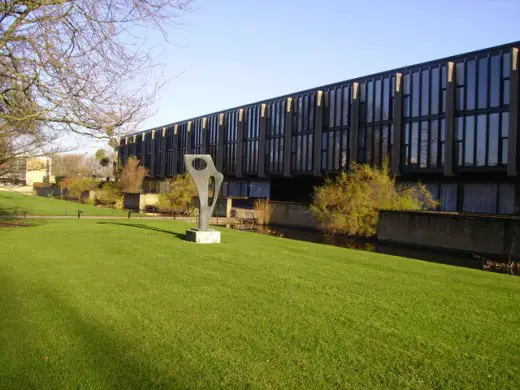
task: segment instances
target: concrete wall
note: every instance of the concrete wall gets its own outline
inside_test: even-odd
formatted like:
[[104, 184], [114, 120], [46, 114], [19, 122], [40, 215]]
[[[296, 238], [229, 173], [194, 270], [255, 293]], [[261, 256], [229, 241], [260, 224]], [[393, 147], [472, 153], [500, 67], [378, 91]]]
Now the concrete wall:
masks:
[[284, 226], [288, 226], [311, 229], [317, 229], [317, 225], [314, 221], [308, 205], [303, 203], [281, 202], [270, 201], [273, 211], [270, 222], [270, 224]]
[[503, 256], [509, 256], [512, 247], [513, 255], [520, 255], [520, 219], [513, 217], [498, 217], [482, 216], [454, 213], [415, 212], [397, 211], [381, 211], [377, 231], [378, 240], [382, 242], [406, 244], [440, 248], [464, 252]]

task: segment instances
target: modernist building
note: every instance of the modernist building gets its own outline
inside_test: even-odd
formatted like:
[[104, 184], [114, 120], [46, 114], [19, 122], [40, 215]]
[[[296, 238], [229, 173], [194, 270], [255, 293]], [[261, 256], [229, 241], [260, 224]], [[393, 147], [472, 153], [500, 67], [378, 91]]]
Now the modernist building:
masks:
[[184, 153], [210, 153], [226, 180], [224, 194], [299, 201], [309, 199], [313, 187], [326, 177], [348, 169], [354, 162], [378, 165], [388, 158], [393, 172], [401, 181], [424, 182], [440, 201], [442, 210], [496, 213], [513, 213], [520, 203], [515, 199], [520, 193], [517, 189], [520, 157], [518, 149], [519, 93], [519, 42], [504, 45], [401, 68], [294, 93], [150, 129], [121, 139], [119, 153], [122, 164], [134, 154], [149, 171], [151, 179], [162, 179], [184, 172], [183, 157]]

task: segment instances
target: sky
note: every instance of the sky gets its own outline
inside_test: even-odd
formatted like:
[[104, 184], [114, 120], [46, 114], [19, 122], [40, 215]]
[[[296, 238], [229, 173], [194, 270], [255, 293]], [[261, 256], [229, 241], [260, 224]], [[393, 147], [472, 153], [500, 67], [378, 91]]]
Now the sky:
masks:
[[[281, 95], [373, 73], [520, 40], [520, 0], [499, 1], [467, 0], [436, 1], [410, 0], [395, 1], [307, 0], [194, 0], [190, 11], [181, 15], [177, 26], [168, 27], [168, 42], [164, 42], [160, 34], [150, 34], [147, 45], [160, 54], [159, 59], [165, 63], [164, 74], [169, 80], [159, 93], [151, 109], [154, 114], [140, 125], [139, 130], [146, 129]], [[85, 146], [93, 150], [100, 145], [87, 141]]]

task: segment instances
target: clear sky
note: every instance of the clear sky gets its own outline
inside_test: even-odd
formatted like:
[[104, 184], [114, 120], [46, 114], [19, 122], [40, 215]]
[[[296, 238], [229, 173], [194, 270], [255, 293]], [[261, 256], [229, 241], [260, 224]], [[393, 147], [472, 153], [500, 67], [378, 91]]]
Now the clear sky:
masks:
[[156, 113], [142, 124], [141, 130], [272, 97], [372, 73], [510, 42], [520, 40], [520, 0], [498, 0], [492, 1], [474, 0], [400, 1], [300, 0], [194, 0], [192, 11], [181, 16], [182, 25], [168, 30], [169, 44], [152, 37], [150, 44], [160, 51], [166, 64], [166, 75], [172, 78], [161, 91], [153, 108]]

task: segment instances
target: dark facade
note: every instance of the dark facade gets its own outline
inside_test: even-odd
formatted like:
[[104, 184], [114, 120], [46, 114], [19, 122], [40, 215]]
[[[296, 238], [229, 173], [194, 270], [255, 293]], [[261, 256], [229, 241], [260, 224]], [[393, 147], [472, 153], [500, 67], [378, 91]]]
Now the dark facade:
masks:
[[354, 162], [380, 166], [384, 160], [389, 160], [393, 172], [403, 182], [424, 182], [439, 200], [443, 210], [497, 213], [511, 213], [516, 211], [515, 189], [519, 167], [518, 144], [519, 88], [518, 65], [520, 42], [509, 44], [362, 77], [262, 101], [137, 133], [121, 139], [119, 154], [122, 165], [131, 154], [137, 156], [149, 171], [151, 179], [160, 179], [184, 172], [183, 153], [209, 153], [226, 177], [225, 194], [249, 196], [268, 196], [281, 200], [309, 200], [313, 186], [320, 183], [325, 176], [347, 170]]

